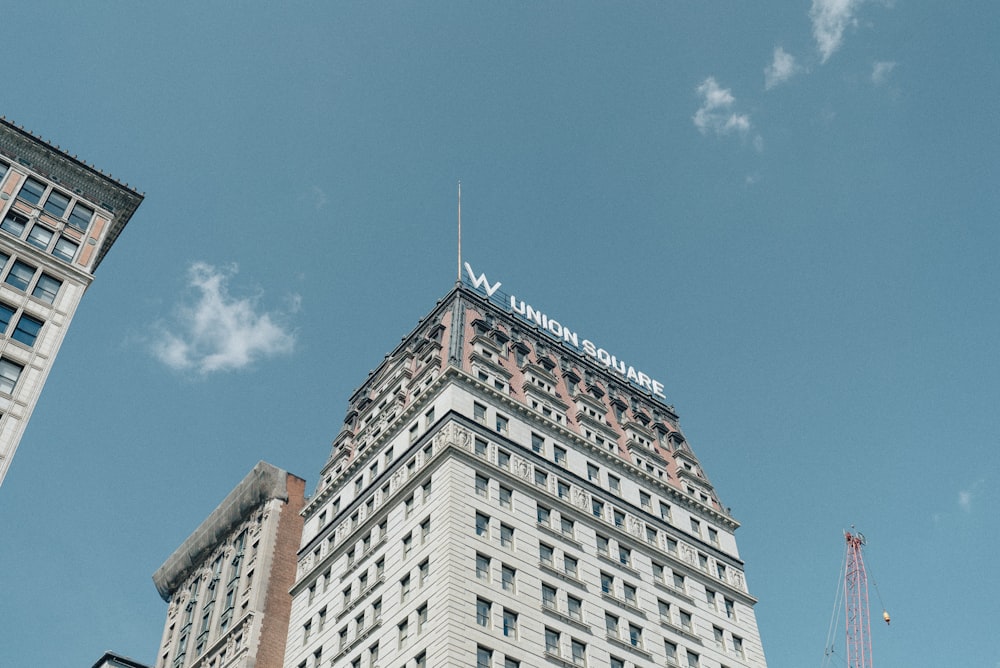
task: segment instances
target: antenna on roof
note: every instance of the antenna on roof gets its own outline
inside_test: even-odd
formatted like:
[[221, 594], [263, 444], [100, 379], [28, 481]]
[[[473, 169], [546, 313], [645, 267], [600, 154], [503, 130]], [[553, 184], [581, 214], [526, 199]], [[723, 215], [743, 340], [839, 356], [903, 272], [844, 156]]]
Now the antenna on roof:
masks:
[[457, 282], [461, 283], [462, 258], [461, 255], [461, 182], [459, 179], [458, 184], [457, 213], [458, 231], [458, 265]]

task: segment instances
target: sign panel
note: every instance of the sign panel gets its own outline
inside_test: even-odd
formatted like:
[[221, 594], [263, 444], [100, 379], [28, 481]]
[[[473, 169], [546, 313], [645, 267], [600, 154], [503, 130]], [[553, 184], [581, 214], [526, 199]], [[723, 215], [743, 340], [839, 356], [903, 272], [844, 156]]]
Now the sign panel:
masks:
[[576, 351], [589, 357], [621, 376], [630, 383], [660, 398], [665, 399], [664, 385], [650, 376], [630, 365], [588, 339], [581, 338], [577, 332], [567, 327], [557, 320], [512, 295], [506, 296], [499, 292], [502, 282], [491, 283], [484, 274], [476, 275], [469, 263], [465, 262], [464, 267], [466, 273], [465, 284], [482, 293], [492, 302], [500, 306]]

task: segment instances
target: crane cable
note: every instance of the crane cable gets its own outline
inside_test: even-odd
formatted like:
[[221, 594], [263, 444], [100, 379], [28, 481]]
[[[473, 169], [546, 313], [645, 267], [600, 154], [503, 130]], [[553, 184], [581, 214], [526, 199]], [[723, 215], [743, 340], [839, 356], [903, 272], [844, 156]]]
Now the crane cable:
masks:
[[832, 659], [837, 625], [836, 620], [842, 607], [844, 591], [843, 584], [846, 574], [847, 554], [845, 550], [835, 593], [834, 603], [824, 650], [824, 659], [822, 665], [823, 668], [828, 668]]
[[881, 597], [878, 587], [877, 581], [872, 566], [870, 556], [866, 563], [866, 567], [869, 573], [871, 573], [871, 581], [876, 593], [880, 605], [882, 609], [883, 620], [884, 620], [888, 626], [890, 623], [890, 617], [886, 607]]

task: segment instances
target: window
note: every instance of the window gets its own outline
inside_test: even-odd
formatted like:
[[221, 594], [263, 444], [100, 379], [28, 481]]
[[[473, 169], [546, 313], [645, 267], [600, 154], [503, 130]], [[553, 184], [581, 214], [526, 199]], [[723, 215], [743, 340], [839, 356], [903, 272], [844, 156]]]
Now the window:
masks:
[[708, 560], [707, 555], [702, 553], [698, 553], [698, 563], [699, 567], [704, 571], [708, 572]]
[[322, 631], [325, 625], [327, 616], [327, 608], [325, 607], [319, 611], [318, 616], [318, 631]]
[[477, 495], [484, 498], [488, 497], [488, 493], [489, 479], [481, 475], [477, 474], [475, 478], [475, 490]]
[[596, 499], [592, 499], [592, 512], [595, 517], [602, 518], [604, 511], [604, 503], [601, 501]]
[[608, 477], [608, 486], [611, 491], [616, 494], [620, 494], [620, 479], [616, 476], [609, 474]]
[[647, 492], [640, 491], [640, 504], [643, 509], [647, 510], [651, 510], [651, 497]]
[[601, 583], [602, 593], [607, 594], [613, 596], [614, 594], [613, 580], [612, 576], [606, 573], [601, 572]]
[[599, 554], [607, 556], [610, 552], [609, 547], [609, 540], [607, 537], [597, 534], [596, 538], [597, 550]]
[[688, 668], [699, 668], [700, 664], [699, 655], [688, 650], [687, 655]]
[[475, 532], [477, 536], [488, 538], [489, 536], [489, 524], [490, 518], [482, 513], [476, 513], [475, 520]]
[[501, 546], [509, 549], [513, 549], [514, 539], [514, 531], [513, 527], [501, 523], [500, 528], [500, 538]]
[[646, 541], [655, 544], [657, 539], [657, 533], [656, 529], [652, 527], [647, 525], [645, 529]]
[[68, 262], [72, 261], [76, 253], [79, 245], [65, 237], [61, 237], [57, 241], [52, 251], [52, 254]]
[[561, 516], [560, 521], [560, 528], [562, 533], [567, 536], [571, 538], [575, 537], [575, 526], [573, 521], [565, 516]]
[[540, 454], [544, 454], [544, 438], [536, 433], [532, 433], [531, 438], [531, 446], [533, 451]]
[[360, 634], [364, 629], [366, 624], [365, 619], [365, 613], [363, 612], [355, 618], [356, 633]]
[[516, 593], [516, 569], [503, 564], [501, 574], [501, 583], [502, 589], [511, 593]]
[[661, 519], [665, 521], [670, 522], [672, 518], [671, 507], [670, 505], [661, 501], [659, 504], [660, 510]]
[[536, 468], [534, 471], [534, 480], [535, 484], [543, 487], [547, 487], [548, 476], [546, 472], [545, 472], [540, 469]]
[[705, 598], [708, 605], [712, 610], [716, 610], [716, 592], [710, 589], [706, 588], [705, 593]]
[[45, 185], [33, 178], [28, 177], [23, 185], [18, 195], [19, 198], [32, 204], [38, 205], [45, 190]]
[[553, 562], [554, 551], [552, 547], [544, 543], [540, 543], [539, 554], [540, 561], [544, 564], [551, 566]]
[[477, 578], [488, 582], [490, 579], [490, 562], [489, 558], [481, 554], [476, 554], [476, 574]]
[[578, 560], [573, 557], [568, 555], [564, 555], [564, 570], [566, 574], [572, 577], [577, 577], [578, 573]]
[[12, 338], [28, 346], [33, 346], [44, 322], [26, 314], [22, 314], [12, 335]]
[[35, 268], [20, 261], [15, 261], [6, 279], [6, 283], [20, 290], [25, 291], [34, 276]]
[[398, 644], [401, 649], [406, 646], [409, 638], [409, 630], [408, 621], [404, 621], [399, 624], [397, 628], [398, 636]]
[[629, 604], [633, 606], [637, 606], [637, 591], [636, 587], [627, 583], [623, 583], [623, 590], [625, 601]]
[[681, 610], [679, 614], [680, 622], [682, 628], [689, 632], [693, 632], [692, 625], [692, 616], [688, 611]]
[[498, 455], [497, 462], [499, 467], [505, 470], [510, 470], [510, 453], [501, 449], [498, 451]]
[[587, 476], [589, 481], [599, 483], [599, 467], [591, 463], [587, 463]]
[[609, 613], [605, 613], [606, 632], [610, 637], [618, 638], [620, 633], [620, 621], [617, 616]]
[[492, 657], [493, 651], [487, 648], [479, 646], [481, 647], [477, 647], [477, 659], [476, 668], [491, 668], [492, 664]]
[[474, 419], [478, 422], [485, 424], [486, 418], [486, 407], [483, 405], [478, 403], [474, 403]]
[[434, 421], [435, 415], [435, 411], [433, 406], [425, 414], [425, 428], [430, 426]]
[[0, 358], [0, 392], [8, 394], [12, 394], [23, 369], [22, 366], [4, 358]]
[[10, 233], [15, 236], [20, 237], [23, 233], [28, 222], [27, 218], [13, 211], [9, 211], [0, 225], [0, 228]]
[[46, 250], [54, 235], [54, 232], [40, 225], [36, 224], [31, 229], [27, 238], [27, 242], [43, 250]]
[[411, 591], [411, 579], [409, 575], [407, 575], [400, 580], [400, 599], [402, 603], [405, 603], [409, 598]]
[[369, 659], [370, 665], [374, 667], [377, 663], [379, 655], [379, 644], [377, 643], [369, 648]]
[[567, 610], [570, 617], [578, 621], [582, 621], [582, 600], [571, 595], [567, 597]]
[[518, 616], [516, 612], [505, 609], [503, 613], [503, 635], [516, 640], [518, 636]]
[[415, 668], [426, 668], [426, 653], [425, 651], [418, 654], [415, 658]]
[[421, 588], [424, 584], [429, 575], [429, 559], [426, 559], [418, 565], [418, 579], [419, 577], [418, 583]]
[[307, 644], [311, 635], [312, 627], [311, 620], [303, 625], [303, 645]]
[[629, 624], [629, 641], [632, 646], [642, 648], [643, 644], [642, 639], [642, 628], [633, 624]]
[[661, 620], [671, 624], [670, 604], [668, 602], [658, 599], [658, 609]]
[[726, 580], [726, 567], [723, 563], [716, 562], [716, 574], [719, 579]]
[[15, 313], [16, 309], [0, 302], [0, 332], [5, 332]]
[[677, 554], [678, 548], [678, 542], [673, 539], [668, 537], [666, 540], [667, 549], [668, 553]]
[[536, 508], [536, 519], [539, 524], [549, 525], [551, 517], [551, 511], [547, 508], [543, 506], [539, 505]]
[[93, 216], [94, 211], [78, 202], [73, 208], [68, 220], [68, 225], [82, 232], [87, 229]]
[[624, 512], [619, 510], [615, 509], [613, 513], [613, 518], [615, 526], [620, 528], [624, 526], [625, 520], [625, 516]]
[[520, 662], [511, 658], [505, 658], [504, 668], [520, 668]]
[[482, 457], [486, 457], [487, 447], [487, 443], [484, 439], [476, 438], [474, 444], [474, 450], [476, 455]]
[[559, 632], [546, 627], [545, 630], [545, 651], [550, 654], [559, 656], [559, 645], [560, 643]]
[[542, 603], [543, 607], [555, 609], [556, 605], [556, 589], [544, 583], [542, 585]]
[[562, 466], [566, 466], [567, 456], [567, 450], [559, 446], [553, 446], [553, 456], [555, 463]]
[[632, 561], [631, 550], [627, 548], [619, 546], [619, 559], [620, 563], [626, 566], [632, 566]]
[[43, 273], [41, 274], [35, 287], [31, 295], [49, 304], [53, 303], [61, 285], [61, 281], [53, 278]]
[[673, 587], [681, 592], [685, 592], [685, 576], [682, 574], [673, 571], [672, 577]]
[[573, 639], [571, 645], [572, 660], [575, 665], [582, 666], [586, 666], [586, 646], [583, 642]]
[[509, 422], [507, 418], [498, 414], [496, 418], [496, 432], [503, 434], [508, 434], [508, 424]]
[[610, 668], [625, 668], [625, 664], [623, 660], [614, 656], [610, 656]]
[[690, 518], [691, 530], [692, 533], [697, 536], [701, 536], [701, 525], [700, 521], [694, 518]]
[[53, 189], [49, 195], [44, 205], [44, 210], [57, 218], [61, 218], [64, 214], [69, 204], [69, 197]]
[[719, 546], [719, 534], [717, 530], [713, 528], [709, 527], [708, 530], [708, 534], [709, 540], [712, 545]]
[[511, 509], [512, 505], [512, 490], [503, 486], [500, 486], [499, 491], [499, 503], [502, 508]]
[[735, 604], [733, 600], [726, 598], [724, 599], [725, 609], [726, 615], [728, 619], [735, 620], [736, 616]]
[[745, 652], [743, 643], [743, 639], [739, 636], [733, 635], [732, 637], [733, 651], [735, 655], [741, 659], [745, 659]]
[[665, 652], [668, 664], [676, 664], [677, 660], [677, 644], [668, 640], [665, 640], [664, 643]]
[[479, 598], [476, 603], [476, 620], [478, 625], [485, 628], [490, 628], [490, 614], [491, 604], [489, 601]]
[[421, 633], [428, 619], [428, 607], [426, 603], [417, 609], [417, 634]]
[[[409, 534], [402, 539], [402, 554], [404, 558], [408, 556], [412, 550], [413, 544], [412, 534]], [[349, 560], [353, 558], [353, 554], [349, 554]]]
[[557, 481], [557, 494], [561, 499], [568, 500], [569, 498], [569, 491], [570, 489], [569, 484], [561, 480]]

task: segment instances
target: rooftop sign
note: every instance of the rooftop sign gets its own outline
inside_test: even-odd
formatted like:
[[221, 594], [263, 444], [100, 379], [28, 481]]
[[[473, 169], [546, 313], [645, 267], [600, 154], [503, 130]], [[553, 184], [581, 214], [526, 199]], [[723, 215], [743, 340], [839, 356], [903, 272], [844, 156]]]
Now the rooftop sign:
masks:
[[505, 303], [500, 295], [495, 295], [503, 283], [499, 282], [491, 284], [484, 274], [476, 275], [468, 262], [463, 264], [467, 275], [465, 283], [486, 296], [492, 302], [502, 307], [568, 346], [589, 357], [616, 373], [632, 384], [658, 397], [665, 399], [663, 384], [631, 366], [589, 340], [583, 339], [576, 332], [511, 294]]

